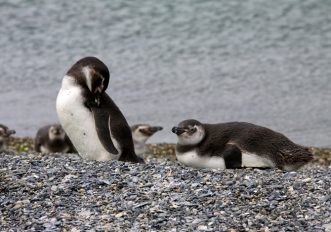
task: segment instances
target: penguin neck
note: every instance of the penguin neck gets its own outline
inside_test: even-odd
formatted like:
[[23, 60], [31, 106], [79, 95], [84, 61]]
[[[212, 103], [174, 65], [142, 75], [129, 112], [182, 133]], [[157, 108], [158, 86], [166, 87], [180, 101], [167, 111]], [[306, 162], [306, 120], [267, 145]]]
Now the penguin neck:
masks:
[[69, 89], [73, 87], [78, 85], [77, 80], [73, 77], [69, 75], [65, 75], [62, 81], [62, 83], [61, 88], [65, 89]]
[[183, 144], [177, 143], [176, 148], [176, 150], [180, 153], [188, 152], [189, 151], [193, 150], [197, 148], [203, 144], [206, 139], [207, 139], [208, 135], [207, 131], [204, 131], [204, 135], [200, 142], [199, 142], [195, 144]]
[[50, 132], [49, 131], [49, 136], [48, 134], [50, 141], [63, 140], [64, 140], [65, 136], [65, 134], [64, 133], [59, 135], [55, 135]]
[[139, 135], [133, 135], [133, 137], [132, 137], [135, 144], [139, 144], [141, 143], [145, 144], [146, 142], [149, 138], [150, 137]]
[[60, 138], [55, 138], [53, 139], [52, 139], [48, 142], [53, 146], [58, 146], [64, 143], [64, 140]]

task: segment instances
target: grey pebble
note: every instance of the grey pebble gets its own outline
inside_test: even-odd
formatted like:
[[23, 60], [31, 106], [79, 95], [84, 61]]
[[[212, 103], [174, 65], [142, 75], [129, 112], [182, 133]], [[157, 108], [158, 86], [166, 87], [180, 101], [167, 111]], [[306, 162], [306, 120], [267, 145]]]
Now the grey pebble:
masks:
[[331, 167], [312, 165], [296, 172], [284, 172], [280, 170], [257, 170], [251, 169], [229, 170], [196, 169], [182, 166], [173, 161], [152, 159], [148, 164], [134, 164], [115, 161], [101, 162], [83, 160], [67, 156], [28, 156], [24, 153], [15, 156], [2, 153], [0, 157], [0, 207], [1, 211], [0, 224], [0, 231], [62, 231], [257, 231], [330, 231], [331, 220], [330, 181]]

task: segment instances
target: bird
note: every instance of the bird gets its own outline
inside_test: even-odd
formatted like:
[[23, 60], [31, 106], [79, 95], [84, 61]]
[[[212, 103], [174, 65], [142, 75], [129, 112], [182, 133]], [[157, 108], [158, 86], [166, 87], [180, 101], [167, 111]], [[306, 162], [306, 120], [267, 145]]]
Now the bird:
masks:
[[114, 102], [105, 91], [107, 89], [109, 81], [109, 71], [106, 65], [99, 59], [95, 57], [84, 57], [78, 61], [71, 67], [63, 78], [61, 88], [58, 94], [56, 102], [56, 107], [59, 120], [65, 131], [80, 155], [84, 159], [95, 160], [99, 161], [114, 160], [124, 161], [128, 162], [143, 163], [144, 161], [135, 154], [132, 136], [130, 128], [123, 114]]
[[69, 138], [68, 137], [60, 124], [54, 123], [56, 124], [51, 124], [44, 126], [39, 129], [38, 129], [34, 142], [35, 151], [43, 153], [75, 153], [75, 149], [72, 144]]
[[312, 160], [313, 156], [309, 149], [303, 146], [294, 143], [284, 135], [268, 128], [245, 122], [229, 122], [213, 124], [202, 123], [194, 119], [189, 119], [181, 122], [176, 126], [172, 128], [172, 132], [176, 134], [178, 138], [176, 149], [176, 156], [179, 162], [188, 166], [203, 168], [218, 168], [222, 169], [229, 168], [243, 168], [247, 167], [258, 168], [278, 168], [287, 171], [291, 171], [296, 170]]
[[163, 129], [163, 127], [159, 126], [152, 126], [148, 124], [135, 124], [131, 126], [131, 130], [134, 144], [135, 152], [139, 157], [143, 158], [144, 155], [146, 151], [146, 141], [154, 134], [159, 131]]
[[16, 131], [14, 130], [9, 129], [8, 127], [2, 124], [0, 124], [0, 150], [3, 150], [6, 142], [7, 142], [8, 139], [11, 135], [16, 133]]

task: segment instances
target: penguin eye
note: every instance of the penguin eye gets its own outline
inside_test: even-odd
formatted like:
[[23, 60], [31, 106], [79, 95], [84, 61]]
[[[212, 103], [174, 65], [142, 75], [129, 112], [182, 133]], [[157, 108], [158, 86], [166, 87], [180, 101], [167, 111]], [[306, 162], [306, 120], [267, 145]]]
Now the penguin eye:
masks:
[[190, 128], [189, 127], [189, 132], [192, 133], [194, 133], [196, 130], [196, 128], [194, 127]]

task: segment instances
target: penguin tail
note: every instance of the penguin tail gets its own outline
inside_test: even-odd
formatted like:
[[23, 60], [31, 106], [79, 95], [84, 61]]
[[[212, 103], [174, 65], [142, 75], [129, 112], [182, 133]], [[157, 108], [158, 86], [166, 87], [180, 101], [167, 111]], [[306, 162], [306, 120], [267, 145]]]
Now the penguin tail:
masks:
[[288, 171], [296, 170], [313, 160], [313, 155], [308, 147], [297, 146], [290, 149], [283, 149], [279, 151], [277, 157], [276, 162], [281, 169]]

